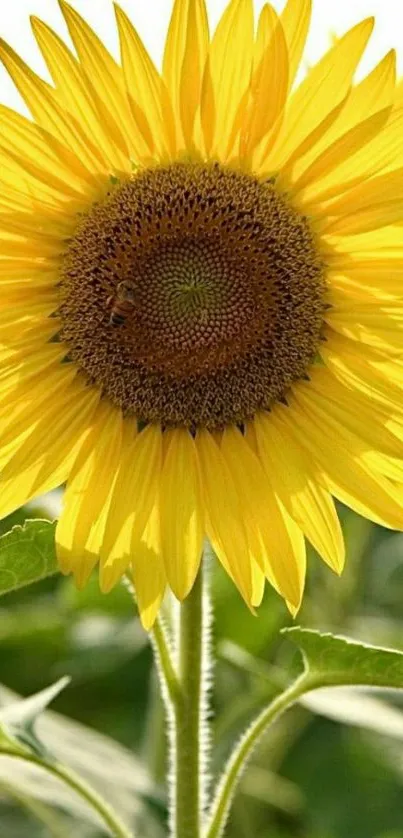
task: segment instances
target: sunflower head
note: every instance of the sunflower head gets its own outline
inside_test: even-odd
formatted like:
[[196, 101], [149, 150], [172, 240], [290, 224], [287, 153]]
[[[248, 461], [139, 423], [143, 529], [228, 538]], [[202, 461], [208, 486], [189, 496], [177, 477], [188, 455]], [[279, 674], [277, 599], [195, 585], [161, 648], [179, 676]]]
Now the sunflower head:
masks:
[[[69, 356], [114, 405], [141, 424], [157, 422], [164, 427], [223, 429], [228, 424], [241, 424], [285, 396], [290, 384], [305, 374], [317, 350], [323, 324], [325, 289], [322, 265], [307, 220], [294, 211], [274, 185], [215, 163], [178, 162], [141, 171], [119, 185], [84, 217], [67, 250], [62, 270], [61, 304], [58, 313], [61, 323], [60, 338], [69, 346]], [[113, 298], [120, 328], [113, 330], [107, 302]]]
[[9, 301], [2, 319], [1, 514], [6, 514], [33, 496], [67, 481], [57, 539], [60, 566], [82, 586], [99, 560], [101, 588], [108, 591], [127, 570], [133, 574], [143, 625], [152, 626], [167, 583], [179, 598], [187, 596], [196, 575], [205, 537], [250, 607], [260, 603], [266, 578], [284, 597], [293, 613], [300, 607], [305, 575], [305, 536], [337, 573], [343, 566], [343, 541], [332, 495], [380, 523], [401, 528], [401, 319], [398, 284], [403, 270], [400, 229], [403, 162], [401, 158], [402, 95], [395, 83], [394, 53], [390, 53], [357, 85], [355, 73], [373, 27], [372, 18], [356, 25], [295, 85], [310, 21], [310, 0], [288, 0], [280, 16], [266, 3], [256, 25], [252, 0], [231, 0], [211, 37], [204, 0], [175, 0], [161, 71], [155, 67], [130, 19], [116, 6], [121, 58], [118, 64], [78, 13], [60, 0], [74, 52], [43, 22], [33, 18], [33, 30], [52, 77], [51, 85], [34, 74], [5, 42], [0, 44], [0, 56], [32, 113], [33, 122], [1, 105], [0, 289]]

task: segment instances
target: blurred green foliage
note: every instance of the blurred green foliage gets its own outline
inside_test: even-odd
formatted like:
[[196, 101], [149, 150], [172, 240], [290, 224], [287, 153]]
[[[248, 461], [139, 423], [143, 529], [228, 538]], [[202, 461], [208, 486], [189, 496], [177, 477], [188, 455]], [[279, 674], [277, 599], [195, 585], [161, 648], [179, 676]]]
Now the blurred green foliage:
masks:
[[[73, 681], [55, 700], [52, 709], [119, 742], [135, 755], [130, 781], [141, 802], [132, 815], [142, 838], [160, 838], [164, 833], [166, 810], [163, 786], [166, 756], [163, 711], [156, 686], [149, 643], [134, 614], [131, 599], [122, 586], [107, 596], [100, 595], [96, 575], [84, 592], [77, 592], [69, 579], [57, 576], [2, 598], [0, 613], [0, 681], [18, 694], [29, 695], [47, 686], [65, 674]], [[227, 830], [227, 838], [403, 838], [403, 738], [383, 735], [373, 727], [341, 724], [325, 709], [318, 714], [299, 704], [279, 720], [256, 753], [242, 781]], [[217, 658], [213, 727], [217, 773], [232, 745], [256, 711], [264, 707], [284, 684], [284, 678], [298, 663], [294, 645], [278, 631], [293, 622], [280, 598], [269, 589], [256, 618], [249, 613], [231, 582], [215, 562], [212, 572], [215, 619], [214, 642]], [[297, 622], [303, 626], [347, 635], [366, 642], [403, 649], [403, 535], [390, 533], [340, 508], [349, 556], [345, 572], [340, 580], [311, 552], [306, 596]], [[61, 800], [41, 799], [4, 781], [0, 772], [0, 833], [2, 838], [95, 837], [105, 834], [97, 825], [79, 818], [73, 822]], [[111, 761], [101, 760], [108, 794], [108, 770], [111, 784], [117, 783], [111, 751]], [[2, 533], [32, 514], [23, 509], [2, 524]], [[90, 761], [92, 744], [82, 733], [82, 745]], [[63, 747], [64, 728], [56, 726], [53, 732]], [[46, 517], [46, 509], [35, 509], [34, 516]], [[403, 700], [394, 694], [395, 708]], [[142, 774], [141, 762], [146, 763], [147, 775]], [[59, 805], [53, 813], [51, 803]]]

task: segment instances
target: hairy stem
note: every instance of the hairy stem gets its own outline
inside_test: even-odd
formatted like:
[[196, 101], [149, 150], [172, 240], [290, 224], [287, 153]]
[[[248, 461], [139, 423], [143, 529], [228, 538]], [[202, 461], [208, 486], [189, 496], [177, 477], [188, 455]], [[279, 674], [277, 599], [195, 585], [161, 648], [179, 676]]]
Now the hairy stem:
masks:
[[174, 779], [174, 838], [199, 838], [201, 830], [201, 731], [202, 721], [201, 717], [203, 641], [203, 584], [201, 571], [190, 594], [180, 607], [178, 648], [179, 675], [182, 693], [182, 701], [176, 715], [175, 734]]
[[158, 620], [151, 636], [168, 722], [169, 754], [170, 767], [169, 776], [169, 806], [171, 838], [201, 838], [203, 812], [206, 808], [207, 784], [206, 766], [209, 742], [207, 719], [210, 669], [209, 655], [210, 643], [210, 604], [208, 598], [205, 568], [201, 567], [192, 590], [183, 603], [179, 606], [173, 628], [173, 651], [168, 633], [162, 621]]
[[166, 626], [161, 616], [158, 616], [150, 635], [159, 676], [163, 694], [163, 698], [168, 710], [168, 715], [171, 716], [173, 709], [181, 700], [181, 687], [177, 673], [173, 661], [173, 655], [172, 646]]
[[259, 714], [239, 741], [230, 757], [221, 779], [210, 811], [209, 820], [205, 834], [205, 838], [220, 838], [223, 834], [230, 810], [231, 804], [239, 781], [252, 753], [269, 726], [302, 695], [313, 687], [308, 678], [304, 673], [289, 688], [279, 695]]

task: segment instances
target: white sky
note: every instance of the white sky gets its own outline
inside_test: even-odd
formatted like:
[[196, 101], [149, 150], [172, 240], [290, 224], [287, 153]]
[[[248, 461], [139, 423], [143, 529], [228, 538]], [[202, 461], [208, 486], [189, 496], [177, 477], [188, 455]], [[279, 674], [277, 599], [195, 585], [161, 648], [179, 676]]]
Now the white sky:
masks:
[[[313, 0], [314, 11], [313, 20], [306, 56], [309, 63], [313, 63], [328, 47], [331, 33], [341, 33], [363, 18], [372, 15], [376, 15], [376, 27], [360, 69], [360, 75], [369, 70], [392, 46], [397, 49], [399, 74], [403, 76], [403, 0]], [[0, 33], [44, 78], [49, 78], [44, 64], [30, 29], [29, 16], [34, 15], [40, 17], [55, 29], [69, 43], [66, 27], [56, 0], [0, 0]], [[171, 0], [120, 0], [120, 4], [129, 14], [156, 61], [160, 59], [164, 37], [172, 5]], [[71, 4], [85, 17], [117, 57], [118, 52], [112, 0], [70, 0]], [[5, 70], [0, 67], [0, 101], [16, 109], [26, 111]], [[226, 0], [207, 0], [213, 27], [226, 4]], [[275, 8], [281, 10], [286, 0], [271, 0]], [[260, 10], [264, 0], [255, 0], [256, 11]]]

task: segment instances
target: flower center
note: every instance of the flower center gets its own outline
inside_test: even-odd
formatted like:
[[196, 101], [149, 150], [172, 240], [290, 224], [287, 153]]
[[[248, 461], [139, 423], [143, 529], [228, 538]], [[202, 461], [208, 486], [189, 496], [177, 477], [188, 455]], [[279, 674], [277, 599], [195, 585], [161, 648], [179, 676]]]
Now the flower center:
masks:
[[317, 351], [323, 319], [325, 289], [324, 272], [307, 220], [298, 214], [271, 182], [262, 183], [249, 175], [213, 164], [178, 163], [138, 172], [130, 181], [116, 186], [102, 203], [94, 206], [80, 224], [66, 254], [62, 270], [60, 315], [62, 320], [61, 339], [69, 344], [69, 355], [113, 403], [140, 422], [160, 422], [164, 427], [219, 428], [231, 423], [240, 423], [284, 397], [291, 384], [306, 373]]

